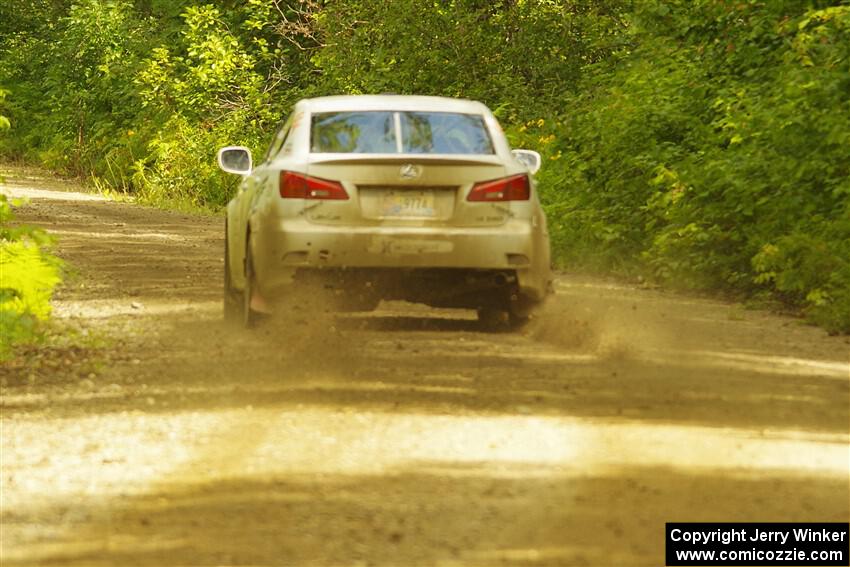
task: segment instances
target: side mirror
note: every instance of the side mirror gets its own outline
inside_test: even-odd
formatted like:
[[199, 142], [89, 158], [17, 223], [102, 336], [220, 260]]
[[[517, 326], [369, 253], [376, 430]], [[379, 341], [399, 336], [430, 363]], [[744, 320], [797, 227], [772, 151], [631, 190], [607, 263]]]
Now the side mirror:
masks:
[[219, 149], [217, 156], [218, 166], [225, 172], [242, 175], [250, 174], [252, 170], [252, 157], [249, 149], [242, 146], [230, 146]]
[[542, 159], [539, 153], [531, 150], [517, 149], [511, 151], [516, 160], [527, 168], [531, 174], [535, 174], [540, 168], [542, 163]]

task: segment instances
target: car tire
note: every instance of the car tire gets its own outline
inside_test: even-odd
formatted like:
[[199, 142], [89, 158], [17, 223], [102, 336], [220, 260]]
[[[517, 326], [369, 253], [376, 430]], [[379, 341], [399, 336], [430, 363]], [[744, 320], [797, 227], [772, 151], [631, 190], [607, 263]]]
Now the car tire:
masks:
[[488, 306], [489, 307], [481, 307], [477, 309], [477, 313], [478, 321], [483, 330], [492, 332], [497, 331], [503, 331], [508, 329], [509, 325], [509, 315], [507, 311], [501, 308]]
[[482, 307], [477, 309], [478, 321], [483, 330], [493, 332], [505, 332], [519, 329], [528, 323], [532, 316], [526, 311], [520, 311], [515, 309], [513, 305], [503, 307], [493, 307], [495, 306]]
[[232, 276], [229, 253], [229, 239], [227, 235], [227, 225], [225, 225], [224, 264], [223, 299], [223, 312], [225, 323], [231, 325], [235, 325], [240, 321], [241, 315], [242, 297], [240, 292], [232, 287]]
[[255, 325], [259, 315], [251, 309], [251, 304], [256, 283], [255, 282], [252, 258], [250, 250], [249, 242], [246, 242], [245, 263], [245, 286], [241, 296], [242, 301], [241, 306], [241, 323], [244, 328], [249, 329]]
[[531, 315], [526, 313], [519, 313], [512, 311], [508, 311], [508, 323], [511, 329], [515, 330], [519, 329], [528, 324], [531, 319]]
[[508, 301], [507, 311], [508, 313], [508, 322], [511, 329], [516, 330], [528, 324], [532, 317], [532, 312], [534, 311], [536, 303], [535, 303], [515, 292], [511, 296]]

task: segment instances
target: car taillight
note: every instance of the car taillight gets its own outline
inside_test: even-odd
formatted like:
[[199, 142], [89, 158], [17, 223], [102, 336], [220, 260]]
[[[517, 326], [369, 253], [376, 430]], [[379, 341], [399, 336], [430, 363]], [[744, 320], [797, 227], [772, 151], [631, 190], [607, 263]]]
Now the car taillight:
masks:
[[342, 185], [338, 182], [315, 178], [291, 172], [281, 171], [279, 181], [279, 193], [282, 198], [292, 198], [322, 200], [347, 200], [349, 197]]
[[477, 183], [472, 188], [467, 198], [468, 201], [483, 202], [516, 201], [519, 200], [528, 200], [530, 197], [530, 182], [527, 175], [521, 174], [514, 176], [500, 179]]

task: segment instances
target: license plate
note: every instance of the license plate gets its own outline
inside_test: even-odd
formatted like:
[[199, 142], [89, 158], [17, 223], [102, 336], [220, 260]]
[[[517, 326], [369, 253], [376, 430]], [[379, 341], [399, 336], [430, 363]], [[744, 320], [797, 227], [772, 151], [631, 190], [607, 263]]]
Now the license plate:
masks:
[[384, 217], [407, 217], [430, 218], [436, 216], [435, 201], [434, 191], [430, 190], [404, 190], [402, 191], [390, 191], [385, 193], [382, 198], [381, 205], [381, 215]]

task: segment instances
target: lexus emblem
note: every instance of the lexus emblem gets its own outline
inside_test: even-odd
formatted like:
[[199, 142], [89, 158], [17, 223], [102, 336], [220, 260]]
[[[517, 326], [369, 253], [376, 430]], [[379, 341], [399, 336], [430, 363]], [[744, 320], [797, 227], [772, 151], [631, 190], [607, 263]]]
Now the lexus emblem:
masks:
[[415, 179], [420, 177], [423, 169], [419, 166], [412, 164], [405, 164], [400, 168], [399, 175], [403, 179]]

